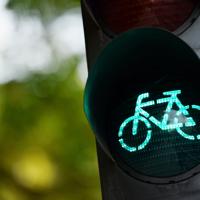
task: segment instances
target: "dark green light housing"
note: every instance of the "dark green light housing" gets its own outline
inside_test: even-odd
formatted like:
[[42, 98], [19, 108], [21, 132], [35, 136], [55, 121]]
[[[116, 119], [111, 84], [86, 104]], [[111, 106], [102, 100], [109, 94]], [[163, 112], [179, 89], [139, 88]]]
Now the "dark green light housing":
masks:
[[161, 29], [151, 28], [142, 28], [140, 29], [131, 30], [120, 35], [110, 42], [101, 52], [90, 71], [85, 90], [84, 101], [84, 110], [98, 141], [110, 157], [115, 160], [119, 167], [125, 171], [130, 175], [140, 179], [155, 182], [178, 181], [197, 172], [200, 158], [200, 136], [198, 137], [200, 130], [198, 126], [198, 119], [200, 123], [200, 85], [199, 81], [200, 77], [199, 71], [200, 65], [199, 58], [189, 46], [179, 38], [171, 33]]

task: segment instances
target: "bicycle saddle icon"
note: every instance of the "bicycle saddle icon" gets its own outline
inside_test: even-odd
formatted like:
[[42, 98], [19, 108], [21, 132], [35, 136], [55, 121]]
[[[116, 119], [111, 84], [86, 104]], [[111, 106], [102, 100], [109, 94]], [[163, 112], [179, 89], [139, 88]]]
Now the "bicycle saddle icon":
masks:
[[[133, 116], [131, 116], [124, 120], [120, 126], [118, 134], [119, 140], [121, 147], [130, 152], [135, 152], [144, 149], [150, 141], [152, 134], [152, 128], [151, 123], [155, 124], [159, 128], [164, 131], [165, 130], [171, 130], [175, 129], [183, 138], [190, 140], [200, 140], [200, 134], [196, 135], [192, 135], [184, 132], [182, 129], [184, 127], [192, 127], [196, 125], [196, 123], [193, 118], [189, 114], [188, 109], [193, 109], [200, 110], [200, 106], [196, 105], [190, 105], [184, 106], [179, 99], [177, 95], [181, 94], [181, 90], [174, 90], [172, 91], [163, 92], [164, 98], [158, 99], [155, 102], [154, 100], [143, 102], [145, 99], [149, 98], [149, 93], [144, 93], [138, 96], [136, 101], [135, 112]], [[132, 136], [136, 136], [138, 132], [139, 121], [143, 123], [147, 128], [147, 133], [145, 138], [143, 142], [136, 146], [131, 146], [127, 144], [123, 138], [125, 131], [126, 127], [131, 125], [132, 129]], [[162, 104], [167, 103], [166, 109], [163, 116], [161, 122], [153, 116], [143, 109], [157, 104]], [[175, 111], [171, 108], [175, 105], [179, 108], [171, 120], [170, 114]]]

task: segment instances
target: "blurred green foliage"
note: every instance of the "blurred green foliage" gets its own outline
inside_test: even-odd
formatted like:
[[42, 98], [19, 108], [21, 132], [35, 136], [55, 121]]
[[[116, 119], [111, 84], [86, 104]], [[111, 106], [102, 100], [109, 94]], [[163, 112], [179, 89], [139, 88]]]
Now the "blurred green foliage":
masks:
[[30, 12], [30, 10], [35, 10], [39, 11], [41, 15], [46, 16], [44, 15], [50, 16], [59, 14], [66, 11], [66, 9], [73, 8], [79, 6], [80, 6], [80, 0], [10, 0], [7, 6], [12, 9], [14, 9], [19, 12], [21, 13], [24, 12]]
[[30, 76], [23, 82], [13, 82], [0, 86], [0, 150], [1, 154], [0, 159], [0, 199], [5, 200], [100, 200], [100, 188], [98, 179], [97, 162], [95, 148], [94, 137], [90, 130], [82, 109], [83, 89], [82, 85], [77, 76], [77, 67], [79, 62], [79, 58], [75, 56], [65, 62], [56, 73], [42, 74], [34, 74]]
[[[59, 66], [55, 66], [57, 72], [32, 74], [21, 82], [11, 82], [0, 86], [0, 150], [1, 154], [0, 159], [0, 200], [97, 200], [101, 199], [96, 152], [95, 147], [95, 139], [91, 132], [83, 111], [83, 86], [77, 75], [77, 70], [80, 60], [79, 56], [72, 56]], [[70, 8], [79, 6], [80, 2], [76, 0], [10, 0], [7, 6], [12, 9], [21, 14], [30, 15], [34, 12], [45, 17], [50, 20]]]

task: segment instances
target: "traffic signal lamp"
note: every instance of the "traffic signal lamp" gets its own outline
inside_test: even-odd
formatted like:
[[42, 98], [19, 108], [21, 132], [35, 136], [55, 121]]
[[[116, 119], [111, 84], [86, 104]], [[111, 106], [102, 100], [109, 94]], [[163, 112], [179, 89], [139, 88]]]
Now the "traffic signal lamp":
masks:
[[85, 92], [85, 112], [103, 149], [107, 152], [122, 170], [135, 178], [154, 183], [168, 183], [182, 180], [195, 174], [199, 169], [191, 170], [200, 164], [200, 157], [199, 153], [200, 145], [200, 128], [198, 124], [200, 120], [200, 100], [198, 78], [197, 74], [200, 66], [200, 62], [198, 57], [188, 45], [172, 34], [161, 29], [149, 28], [143, 28], [126, 32], [115, 39], [104, 48], [90, 71]]
[[[96, 0], [98, 1], [82, 0], [82, 9], [86, 43], [87, 58], [89, 71], [84, 100], [84, 110], [97, 139], [97, 148], [100, 170], [100, 176], [102, 185], [103, 199], [108, 200], [137, 199], [170, 199], [186, 198], [187, 200], [199, 198], [199, 188], [194, 183], [199, 180], [200, 164], [199, 150], [200, 146], [200, 97], [199, 74], [200, 62], [196, 53], [184, 42], [177, 36], [188, 29], [199, 15], [199, 2], [194, 0], [150, 1], [112, 1]], [[191, 191], [195, 191], [197, 196], [191, 195]]]

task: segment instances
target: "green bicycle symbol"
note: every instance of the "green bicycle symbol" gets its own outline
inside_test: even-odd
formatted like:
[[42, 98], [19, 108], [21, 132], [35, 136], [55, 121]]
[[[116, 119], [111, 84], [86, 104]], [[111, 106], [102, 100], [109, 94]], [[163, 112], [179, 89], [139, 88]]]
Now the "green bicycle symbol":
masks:
[[[191, 105], [184, 106], [179, 99], [177, 95], [181, 94], [181, 90], [175, 90], [173, 91], [163, 92], [164, 98], [158, 99], [157, 98], [156, 103], [154, 100], [143, 102], [143, 100], [149, 97], [149, 93], [144, 93], [138, 96], [136, 103], [135, 112], [133, 116], [131, 116], [124, 120], [120, 126], [118, 134], [119, 140], [121, 147], [130, 152], [138, 151], [144, 149], [150, 141], [152, 134], [151, 126], [150, 121], [162, 130], [170, 130], [174, 129], [184, 138], [190, 140], [196, 140], [194, 139], [200, 140], [200, 134], [194, 136], [190, 134], [185, 133], [181, 128], [185, 126], [186, 127], [192, 127], [196, 125], [196, 124], [193, 118], [189, 116], [188, 108], [200, 110], [200, 106], [196, 105]], [[130, 146], [126, 144], [123, 138], [124, 133], [126, 127], [131, 125], [132, 129], [132, 134], [133, 136], [137, 135], [138, 129], [139, 121], [143, 122], [147, 128], [147, 133], [146, 137], [143, 142], [139, 145], [135, 146]], [[154, 116], [150, 116], [150, 114], [146, 111], [143, 108], [155, 105], [156, 104], [162, 104], [164, 103], [168, 103], [162, 119], [161, 121], [157, 120]], [[179, 108], [172, 120], [170, 118], [170, 114], [173, 110], [172, 109], [173, 105], [175, 105]], [[184, 116], [184, 122], [179, 122], [180, 116]], [[171, 120], [170, 124], [168, 122]]]

